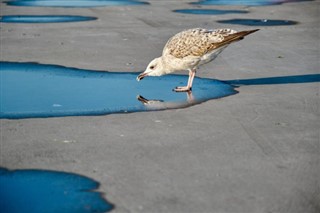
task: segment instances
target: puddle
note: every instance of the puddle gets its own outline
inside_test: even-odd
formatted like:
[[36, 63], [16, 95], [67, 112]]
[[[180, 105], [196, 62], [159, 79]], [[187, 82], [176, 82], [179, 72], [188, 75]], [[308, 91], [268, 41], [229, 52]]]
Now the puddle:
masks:
[[8, 1], [4, 2], [8, 5], [15, 6], [27, 6], [46, 7], [94, 7], [109, 6], [130, 5], [141, 5], [148, 4], [150, 3], [131, 0], [11, 0], [13, 1]]
[[276, 26], [291, 25], [295, 25], [299, 23], [295, 21], [285, 20], [278, 20], [260, 19], [231, 19], [229, 20], [221, 20], [216, 22], [220, 23], [229, 24], [234, 24], [252, 26]]
[[171, 109], [188, 107], [206, 101], [232, 95], [237, 93], [233, 86], [276, 84], [309, 83], [320, 82], [320, 74], [313, 74], [293, 76], [284, 76], [254, 79], [245, 79], [222, 81], [195, 77], [193, 91], [189, 93], [179, 93], [171, 91], [174, 87], [185, 85], [188, 79], [188, 75], [168, 75], [160, 77], [148, 77], [139, 82], [135, 81], [139, 72], [107, 72], [70, 68], [61, 66], [32, 63], [0, 62], [0, 90], [1, 104], [0, 118], [16, 119], [27, 118], [73, 116], [104, 115], [114, 113], [123, 113]]
[[188, 80], [188, 75], [167, 75], [160, 77], [148, 77], [139, 82], [135, 81], [139, 72], [105, 72], [90, 70], [85, 70], [54, 65], [49, 65], [33, 63], [0, 62], [0, 70], [1, 80], [0, 85], [1, 107], [0, 118], [18, 119], [23, 118], [51, 117], [66, 116], [97, 115], [102, 115], [114, 113], [121, 113], [180, 108], [191, 106], [206, 101], [231, 95], [237, 93], [231, 85], [216, 80], [201, 78], [195, 78], [192, 93], [178, 93], [171, 90], [177, 86], [184, 86]]
[[7, 15], [9, 16], [4, 16], [0, 17], [0, 22], [11, 23], [51, 23], [66, 22], [70, 22], [89, 21], [98, 19], [95, 17], [81, 16], [61, 15], [60, 15]]
[[102, 197], [102, 193], [94, 191], [99, 188], [99, 183], [89, 178], [75, 174], [70, 173], [44, 170], [18, 170], [10, 171], [0, 167], [0, 208], [2, 213], [17, 213], [22, 212], [45, 213], [58, 212], [65, 213], [69, 212], [86, 213], [100, 213], [112, 210], [113, 205], [109, 203]]
[[218, 15], [231, 14], [235, 13], [236, 14], [241, 14], [248, 13], [247, 11], [237, 10], [226, 10], [208, 9], [178, 9], [180, 10], [176, 10], [172, 11], [175, 12], [187, 14], [205, 15]]
[[202, 1], [193, 3], [191, 4], [202, 5], [234, 5], [253, 6], [262, 6], [273, 5], [277, 5], [290, 2], [313, 1], [311, 0], [204, 0]]

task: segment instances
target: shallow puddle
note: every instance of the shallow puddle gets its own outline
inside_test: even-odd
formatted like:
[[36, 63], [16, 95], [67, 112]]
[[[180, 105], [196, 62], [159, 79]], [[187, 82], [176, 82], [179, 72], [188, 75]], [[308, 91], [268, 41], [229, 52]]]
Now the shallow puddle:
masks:
[[253, 6], [262, 6], [273, 5], [277, 5], [290, 2], [309, 1], [313, 1], [311, 0], [205, 0], [201, 1], [193, 3], [191, 4], [204, 5], [234, 5]]
[[0, 208], [2, 213], [15, 213], [24, 212], [41, 213], [45, 212], [48, 213], [61, 212], [94, 213], [92, 212], [100, 213], [112, 210], [113, 205], [109, 203], [103, 198], [101, 193], [93, 191], [99, 187], [99, 183], [89, 178], [75, 174], [70, 173], [44, 170], [20, 170], [10, 171], [0, 167]]
[[130, 5], [137, 5], [150, 4], [146, 2], [142, 2], [134, 0], [13, 0], [11, 1], [6, 1], [7, 6], [8, 5], [15, 6], [26, 6], [47, 7], [94, 7], [109, 6]]
[[147, 77], [138, 83], [136, 80], [138, 73], [116, 72], [106, 72], [90, 70], [84, 70], [53, 65], [48, 65], [33, 63], [0, 62], [0, 67], [1, 83], [0, 87], [1, 103], [1, 107], [0, 118], [8, 118], [13, 119], [39, 117], [73, 116], [88, 115], [102, 115], [114, 113], [122, 113], [155, 110], [161, 110], [186, 107], [206, 101], [231, 95], [237, 93], [232, 86], [217, 80], [201, 78], [195, 78], [192, 93], [178, 93], [171, 90], [177, 86], [182, 86], [186, 85], [188, 79], [188, 75], [168, 75], [160, 77]]
[[248, 13], [247, 11], [237, 10], [226, 10], [208, 9], [180, 9], [178, 10], [174, 10], [173, 12], [188, 14], [205, 15], [216, 15], [233, 14], [241, 14]]
[[250, 26], [276, 26], [291, 25], [295, 25], [299, 23], [295, 21], [285, 20], [278, 20], [260, 19], [232, 19], [228, 20], [221, 20], [216, 22], [227, 24], [234, 24]]
[[88, 21], [94, 20], [98, 19], [95, 17], [81, 16], [61, 15], [60, 15], [10, 15], [6, 16], [2, 16], [0, 19], [0, 22], [11, 23], [52, 23], [67, 22], [71, 22]]

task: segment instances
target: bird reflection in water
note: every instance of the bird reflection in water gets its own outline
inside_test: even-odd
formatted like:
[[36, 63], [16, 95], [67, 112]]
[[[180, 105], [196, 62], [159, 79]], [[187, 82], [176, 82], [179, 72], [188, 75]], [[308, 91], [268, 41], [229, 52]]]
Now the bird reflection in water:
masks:
[[148, 99], [140, 95], [139, 95], [136, 97], [138, 101], [140, 101], [147, 109], [152, 110], [171, 109], [178, 108], [182, 108], [187, 107], [192, 105], [197, 104], [197, 102], [193, 94], [192, 95], [192, 91], [188, 91], [187, 93], [186, 91], [186, 101], [176, 102], [171, 101], [173, 102], [167, 101], [166, 103], [164, 100], [158, 99]]

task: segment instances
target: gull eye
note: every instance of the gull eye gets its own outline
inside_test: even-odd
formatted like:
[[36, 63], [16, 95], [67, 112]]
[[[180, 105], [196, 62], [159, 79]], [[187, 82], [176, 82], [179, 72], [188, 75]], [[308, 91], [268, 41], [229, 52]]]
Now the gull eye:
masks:
[[153, 66], [150, 66], [151, 71], [152, 70], [156, 67], [152, 65]]

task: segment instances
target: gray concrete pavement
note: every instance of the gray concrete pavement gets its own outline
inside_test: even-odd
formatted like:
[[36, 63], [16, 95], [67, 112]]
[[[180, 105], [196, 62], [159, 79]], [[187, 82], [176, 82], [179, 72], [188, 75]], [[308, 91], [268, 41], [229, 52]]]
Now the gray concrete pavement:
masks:
[[[0, 166], [10, 169], [33, 168], [72, 172], [90, 177], [101, 183], [100, 191], [105, 192], [106, 199], [117, 206], [112, 212], [189, 213], [320, 213], [319, 165], [319, 83], [271, 84], [240, 86], [238, 94], [221, 99], [209, 101], [189, 108], [164, 111], [84, 117], [74, 117], [39, 119], [1, 120], [1, 157]], [[249, 10], [248, 14], [232, 14], [217, 16], [177, 14], [170, 11], [174, 9], [197, 8], [186, 1], [150, 1], [151, 5], [90, 8], [60, 8], [12, 7], [1, 4], [1, 15], [26, 14], [53, 14], [86, 15], [99, 17], [97, 21], [70, 23], [44, 24], [11, 24], [1, 23], [1, 61], [35, 62], [109, 71], [142, 71], [150, 60], [160, 55], [164, 44], [169, 37], [183, 29], [195, 27], [217, 28], [230, 27], [239, 30], [257, 28], [245, 26], [217, 24], [217, 20], [236, 18], [278, 19], [299, 21], [299, 25], [287, 26], [260, 27], [260, 31], [229, 47], [212, 63], [200, 69], [198, 76], [227, 80], [313, 74], [319, 73], [319, 1], [304, 2], [262, 7], [208, 6], [202, 8]]]

